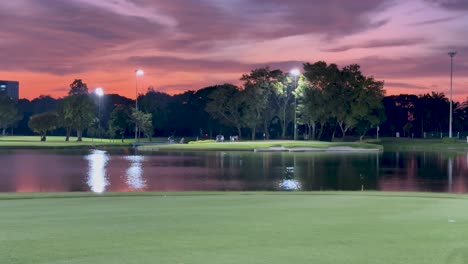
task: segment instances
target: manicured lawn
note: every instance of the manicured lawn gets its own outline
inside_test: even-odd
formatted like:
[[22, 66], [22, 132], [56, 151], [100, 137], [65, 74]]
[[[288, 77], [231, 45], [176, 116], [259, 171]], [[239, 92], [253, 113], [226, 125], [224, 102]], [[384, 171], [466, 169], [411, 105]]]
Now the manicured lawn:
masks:
[[382, 138], [381, 143], [385, 151], [443, 151], [460, 152], [464, 152], [468, 151], [468, 144], [466, 140], [459, 140], [455, 142], [449, 142], [451, 143], [444, 142], [440, 139], [420, 139], [398, 138]]
[[390, 193], [322, 193], [162, 193], [124, 194], [110, 194], [98, 197], [89, 194], [82, 198], [80, 194], [58, 194], [26, 195], [0, 194], [0, 263], [16, 264], [21, 263], [114, 263], [198, 263], [202, 264], [219, 263], [350, 263], [465, 263], [468, 258], [468, 197], [451, 195]]
[[290, 148], [306, 147], [311, 148], [318, 148], [341, 147], [343, 146], [350, 147], [372, 149], [378, 149], [382, 147], [380, 145], [357, 142], [334, 142], [312, 141], [298, 141], [276, 140], [272, 140], [270, 141], [244, 141], [236, 142], [210, 143], [188, 144], [176, 144], [156, 146], [142, 146], [138, 148], [141, 150], [222, 150], [226, 151], [233, 150], [247, 150], [252, 151], [257, 148], [281, 147]]
[[64, 136], [47, 136], [47, 142], [41, 142], [39, 136], [0, 136], [0, 147], [29, 147], [33, 148], [74, 147], [82, 147], [103, 146], [108, 145], [106, 146], [115, 145], [117, 146], [122, 145], [130, 145], [134, 140], [125, 140], [123, 144], [120, 140], [99, 139], [85, 138], [84, 137], [82, 142], [76, 142], [77, 137], [71, 137], [70, 141], [66, 142]]

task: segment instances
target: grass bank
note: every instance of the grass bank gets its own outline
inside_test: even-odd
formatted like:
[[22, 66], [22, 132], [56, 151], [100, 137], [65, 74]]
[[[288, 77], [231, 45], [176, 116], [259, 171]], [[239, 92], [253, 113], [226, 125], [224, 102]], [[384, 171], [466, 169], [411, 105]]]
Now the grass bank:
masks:
[[463, 152], [468, 152], [468, 143], [464, 140], [455, 140], [451, 142], [444, 141], [441, 139], [421, 139], [399, 138], [382, 138], [380, 143], [386, 151], [424, 151], [428, 152], [432, 151]]
[[47, 141], [41, 142], [39, 136], [0, 136], [0, 148], [65, 148], [69, 147], [80, 148], [88, 148], [98, 146], [130, 146], [133, 142], [133, 140], [124, 140], [123, 144], [120, 140], [115, 140], [92, 138], [83, 138], [83, 142], [77, 142], [77, 137], [70, 137], [70, 139], [67, 143], [64, 136], [47, 136]]
[[191, 263], [195, 264], [226, 263], [407, 263], [464, 263], [468, 257], [468, 216], [466, 212], [467, 196], [425, 194], [348, 193], [229, 193], [111, 194], [100, 196], [76, 194], [32, 195], [3, 194], [0, 200], [0, 226], [0, 263], [20, 264], [29, 263]]
[[311, 141], [298, 141], [276, 140], [270, 140], [266, 141], [246, 141], [234, 142], [212, 143], [184, 144], [180, 144], [145, 146], [138, 147], [139, 150], [146, 150], [150, 151], [155, 150], [195, 150], [206, 151], [210, 150], [223, 151], [252, 151], [259, 148], [283, 147], [286, 148], [319, 148], [324, 149], [334, 147], [346, 147], [370, 149], [382, 149], [380, 145], [358, 142], [333, 142]]

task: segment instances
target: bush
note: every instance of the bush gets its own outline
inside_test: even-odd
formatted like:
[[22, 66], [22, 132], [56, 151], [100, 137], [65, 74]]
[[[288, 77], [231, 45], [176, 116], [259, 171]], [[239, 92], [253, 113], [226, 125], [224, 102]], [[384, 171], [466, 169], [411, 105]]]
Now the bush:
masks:
[[190, 144], [197, 144], [210, 143], [214, 143], [217, 141], [213, 140], [200, 140], [198, 141], [191, 141], [187, 143]]
[[442, 140], [443, 143], [446, 144], [458, 143], [459, 141], [459, 139], [457, 138], [452, 138], [444, 137]]

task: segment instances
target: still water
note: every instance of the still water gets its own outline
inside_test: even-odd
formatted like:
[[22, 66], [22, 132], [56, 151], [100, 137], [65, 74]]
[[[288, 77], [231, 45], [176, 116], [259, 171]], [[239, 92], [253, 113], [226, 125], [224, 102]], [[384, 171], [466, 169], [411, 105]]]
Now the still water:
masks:
[[363, 190], [396, 191], [452, 192], [463, 193], [468, 192], [468, 153], [460, 154], [413, 152], [353, 153], [265, 153], [243, 152], [172, 152], [136, 153], [126, 149], [112, 151], [94, 150], [0, 150], [0, 192], [63, 192], [88, 191], [97, 193], [110, 192], [151, 191], [181, 191], [276, 190]]

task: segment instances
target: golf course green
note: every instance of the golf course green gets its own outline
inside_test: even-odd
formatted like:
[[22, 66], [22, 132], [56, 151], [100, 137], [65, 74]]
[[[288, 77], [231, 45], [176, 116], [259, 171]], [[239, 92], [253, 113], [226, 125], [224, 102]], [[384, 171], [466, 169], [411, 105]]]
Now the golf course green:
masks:
[[454, 139], [450, 141], [445, 141], [441, 139], [421, 139], [399, 138], [382, 138], [379, 144], [382, 144], [386, 152], [387, 151], [413, 151], [436, 152], [468, 152], [468, 144], [466, 140], [460, 139]]
[[204, 263], [350, 263], [466, 263], [468, 259], [468, 197], [464, 195], [357, 192], [347, 192], [249, 193], [228, 192], [224, 193], [130, 193], [97, 195], [76, 193], [64, 194], [0, 194], [0, 263], [18, 264], [29, 263], [73, 264], [78, 263]]
[[5, 148], [70, 148], [68, 147], [77, 148], [93, 148], [97, 146], [103, 146], [101, 147], [112, 146], [131, 146], [133, 139], [127, 139], [123, 142], [119, 139], [114, 140], [93, 138], [83, 138], [81, 142], [77, 142], [77, 137], [70, 137], [69, 141], [65, 141], [65, 136], [47, 136], [47, 141], [41, 142], [39, 136], [0, 136], [0, 148], [4, 147]]
[[[167, 142], [166, 138], [156, 138], [147, 145], [143, 144], [137, 148], [143, 151], [189, 151], [193, 150], [198, 151], [251, 151], [261, 148], [272, 148], [276, 147], [293, 148], [313, 148], [322, 149], [344, 147], [359, 149], [375, 149], [389, 151], [421, 151], [464, 152], [468, 151], [468, 144], [465, 139], [451, 142], [445, 142], [440, 139], [419, 139], [397, 138], [382, 138], [378, 141], [374, 140], [370, 140], [366, 142], [339, 142], [317, 141], [265, 140], [251, 141], [229, 142], [217, 143], [219, 142], [204, 142], [193, 144], [153, 144], [156, 142]], [[40, 136], [0, 136], [0, 148], [80, 148], [111, 147], [131, 147], [134, 141], [133, 139], [125, 139], [123, 143], [119, 138], [114, 140], [91, 138], [83, 138], [83, 142], [76, 142], [76, 138], [70, 138], [70, 141], [66, 142], [64, 136], [48, 136], [46, 142], [40, 142]]]
[[[209, 143], [187, 144], [153, 144], [159, 142], [166, 142], [165, 139], [158, 138], [151, 142], [146, 142], [147, 145], [138, 146], [138, 150], [149, 151], [159, 150], [176, 151], [194, 150], [199, 151], [252, 151], [258, 148], [283, 147], [288, 148], [315, 148], [324, 149], [334, 147], [346, 147], [362, 149], [382, 149], [381, 145], [358, 142], [335, 142], [313, 141], [300, 141], [282, 140], [260, 141], [243, 141], [239, 142]], [[123, 142], [118, 140], [83, 138], [83, 142], [76, 142], [76, 138], [70, 138], [70, 141], [66, 142], [64, 137], [52, 136], [48, 136], [46, 142], [40, 142], [38, 136], [9, 136], [5, 137], [0, 137], [0, 148], [82, 148], [109, 147], [131, 147], [134, 139], [127, 139]]]
[[291, 148], [311, 148], [324, 149], [336, 147], [346, 147], [358, 149], [371, 149], [382, 150], [382, 146], [380, 145], [361, 142], [337, 142], [315, 141], [304, 141], [282, 140], [268, 140], [264, 141], [259, 141], [222, 142], [214, 142], [190, 144], [179, 144], [157, 145], [153, 145], [139, 146], [138, 149], [141, 150], [152, 151], [157, 150], [166, 151], [183, 151], [187, 150], [208, 151], [253, 151], [260, 148], [272, 148], [276, 147]]

